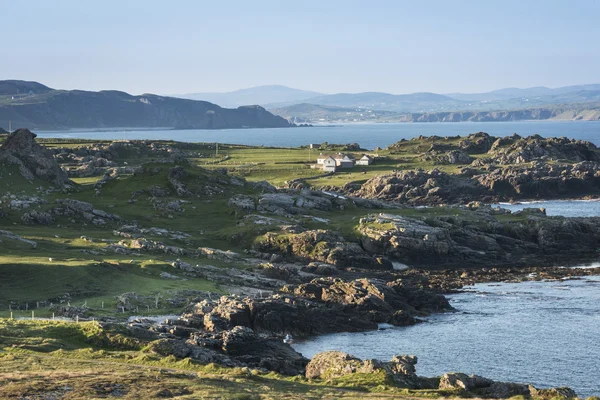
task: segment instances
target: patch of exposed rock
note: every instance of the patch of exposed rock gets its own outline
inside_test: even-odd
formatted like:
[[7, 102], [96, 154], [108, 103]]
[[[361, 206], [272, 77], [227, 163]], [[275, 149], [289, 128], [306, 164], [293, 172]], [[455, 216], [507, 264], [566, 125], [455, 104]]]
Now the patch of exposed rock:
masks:
[[71, 184], [70, 180], [54, 158], [51, 152], [44, 147], [38, 144], [35, 140], [36, 135], [27, 129], [18, 129], [9, 135], [3, 144], [0, 148], [0, 163], [18, 166], [21, 175], [28, 180], [41, 179], [61, 188]]
[[356, 243], [348, 242], [336, 232], [325, 230], [311, 230], [299, 233], [288, 233], [284, 234], [269, 232], [262, 236], [255, 246], [256, 250], [265, 252], [278, 253], [290, 258], [306, 262], [318, 261], [330, 264], [342, 269], [350, 267], [372, 269], [392, 269], [392, 264], [384, 257], [371, 256]]
[[329, 351], [316, 354], [307, 365], [305, 376], [309, 379], [315, 379], [330, 380], [355, 374], [383, 374], [385, 380], [393, 382], [399, 387], [411, 389], [433, 389], [448, 390], [456, 394], [486, 398], [508, 398], [516, 396], [565, 399], [576, 398], [576, 393], [568, 388], [537, 389], [531, 385], [516, 383], [494, 381], [477, 375], [468, 375], [461, 373], [448, 373], [436, 378], [428, 378], [417, 376], [415, 366], [418, 358], [411, 356], [394, 356], [390, 362], [384, 362], [374, 359], [362, 360], [343, 352], [335, 351]]
[[512, 166], [494, 169], [488, 172], [481, 172], [472, 168], [466, 168], [459, 174], [449, 174], [435, 169], [430, 171], [412, 170], [403, 171], [371, 178], [352, 194], [361, 197], [392, 201], [416, 205], [463, 204], [476, 200], [486, 202], [512, 201], [539, 198], [548, 199], [569, 197], [569, 198], [600, 194], [600, 163], [586, 161], [571, 165], [534, 164], [529, 166]]
[[94, 208], [93, 204], [73, 199], [59, 199], [55, 201], [60, 206], [52, 208], [52, 213], [59, 216], [78, 216], [95, 225], [104, 225], [112, 221], [120, 221], [121, 218], [117, 215], [109, 213], [105, 211]]
[[416, 375], [415, 365], [418, 359], [414, 356], [394, 356], [390, 362], [384, 362], [374, 359], [362, 360], [345, 353], [337, 351], [329, 351], [316, 354], [310, 361], [306, 367], [306, 371], [305, 376], [309, 379], [318, 379], [329, 380], [353, 374], [375, 374], [382, 372], [388, 380], [393, 382], [398, 386], [408, 388], [422, 388], [430, 385], [422, 385], [428, 383], [426, 379], [420, 378]]
[[381, 214], [361, 219], [359, 229], [363, 248], [369, 253], [384, 254], [392, 260], [415, 266], [421, 266], [441, 268], [458, 267], [535, 265], [544, 262], [574, 261], [596, 256], [598, 244], [600, 240], [600, 218], [579, 218], [547, 217], [539, 210], [523, 214], [524, 218], [509, 222], [500, 222], [492, 216], [478, 213], [476, 219], [458, 210], [456, 216], [412, 218], [388, 214]]

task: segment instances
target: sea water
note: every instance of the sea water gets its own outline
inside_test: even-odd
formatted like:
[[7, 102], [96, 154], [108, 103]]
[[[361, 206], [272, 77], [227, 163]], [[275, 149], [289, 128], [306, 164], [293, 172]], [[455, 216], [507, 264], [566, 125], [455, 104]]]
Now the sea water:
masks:
[[188, 142], [213, 142], [259, 146], [288, 147], [296, 147], [313, 143], [359, 143], [364, 149], [384, 148], [402, 139], [408, 139], [422, 135], [454, 136], [459, 135], [463, 136], [476, 132], [482, 131], [494, 136], [505, 136], [516, 133], [522, 136], [537, 134], [546, 137], [566, 137], [591, 141], [600, 146], [600, 122], [594, 121], [519, 121], [517, 122], [472, 122], [450, 123], [401, 123], [357, 124], [288, 128], [265, 128], [243, 129], [209, 130], [136, 129], [86, 130], [52, 131], [34, 131], [42, 138], [81, 138], [97, 140], [114, 140], [135, 139], [172, 140]]
[[337, 350], [349, 353], [361, 358], [374, 358], [387, 361], [397, 354], [409, 354], [418, 356], [417, 373], [423, 376], [435, 376], [454, 371], [481, 375], [495, 380], [530, 383], [537, 387], [569, 386], [580, 396], [600, 395], [600, 277], [587, 277], [583, 279], [516, 283], [480, 284], [466, 288], [467, 292], [448, 296], [455, 312], [433, 315], [423, 323], [408, 327], [392, 327], [382, 330], [360, 333], [342, 333], [319, 336], [293, 345], [296, 350], [309, 358], [321, 351]]

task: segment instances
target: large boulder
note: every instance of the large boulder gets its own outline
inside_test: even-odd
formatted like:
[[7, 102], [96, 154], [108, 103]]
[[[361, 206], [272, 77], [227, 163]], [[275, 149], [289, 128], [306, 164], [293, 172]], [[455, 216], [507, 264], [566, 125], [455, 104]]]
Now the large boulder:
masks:
[[32, 180], [36, 178], [46, 181], [56, 186], [63, 187], [71, 183], [66, 173], [54, 158], [53, 154], [35, 141], [36, 135], [27, 129], [18, 129], [7, 137], [6, 141], [0, 148], [0, 163], [10, 164], [18, 166], [20, 172], [23, 177], [28, 180]]
[[416, 374], [415, 367], [418, 359], [414, 356], [394, 356], [391, 361], [387, 362], [371, 359], [364, 361], [341, 351], [327, 351], [315, 355], [307, 365], [305, 376], [309, 379], [319, 379], [330, 380], [348, 375], [357, 374], [370, 374], [383, 373], [387, 380], [391, 380], [398, 386], [410, 388], [416, 388], [421, 386], [420, 379]]

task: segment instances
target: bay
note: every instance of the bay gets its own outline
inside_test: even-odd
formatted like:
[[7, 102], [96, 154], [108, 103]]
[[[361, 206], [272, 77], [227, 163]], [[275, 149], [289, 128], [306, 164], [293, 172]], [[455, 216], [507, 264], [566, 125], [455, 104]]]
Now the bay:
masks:
[[296, 147], [313, 143], [358, 143], [365, 149], [384, 148], [402, 139], [408, 139], [422, 135], [454, 136], [458, 135], [462, 136], [481, 131], [486, 132], [494, 136], [505, 136], [516, 133], [522, 136], [537, 134], [546, 137], [566, 137], [591, 141], [600, 146], [600, 122], [592, 121], [518, 121], [516, 122], [473, 122], [451, 123], [400, 123], [378, 124], [354, 124], [334, 126], [323, 126], [288, 128], [270, 128], [211, 130], [133, 129], [42, 131], [35, 131], [42, 138], [80, 138], [98, 140], [127, 140], [137, 139], [170, 140], [189, 142], [213, 142], [274, 147]]

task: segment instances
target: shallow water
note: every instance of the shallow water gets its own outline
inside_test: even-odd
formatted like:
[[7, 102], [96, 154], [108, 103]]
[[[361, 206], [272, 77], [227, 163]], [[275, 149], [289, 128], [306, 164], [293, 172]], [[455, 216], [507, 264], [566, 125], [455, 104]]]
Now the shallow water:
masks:
[[445, 136], [466, 135], [476, 132], [483, 131], [495, 136], [505, 136], [517, 133], [522, 136], [537, 134], [546, 137], [565, 137], [588, 140], [600, 146], [600, 122], [590, 121], [522, 121], [518, 122], [474, 122], [452, 123], [400, 123], [378, 124], [357, 124], [334, 126], [320, 126], [301, 128], [270, 128], [211, 130], [176, 130], [154, 129], [148, 130], [112, 129], [107, 131], [85, 130], [55, 131], [35, 131], [41, 138], [81, 138], [101, 140], [138, 139], [164, 139], [191, 142], [214, 142], [260, 146], [295, 147], [312, 143], [358, 143], [364, 148], [386, 147], [402, 139], [408, 139], [422, 135], [427, 136], [434, 135]]
[[409, 327], [393, 327], [383, 330], [360, 333], [346, 333], [326, 335], [294, 344], [294, 348], [307, 357], [326, 350], [338, 350], [350, 353], [358, 357], [388, 360], [395, 354], [412, 354], [418, 356], [417, 373], [424, 376], [435, 376], [454, 371], [480, 375], [497, 380], [533, 383], [537, 387], [570, 386], [581, 396], [600, 395], [600, 277], [588, 277], [577, 280], [491, 284], [479, 284], [469, 288], [469, 292], [449, 296], [450, 302], [458, 311], [429, 317], [425, 323]]
[[525, 208], [545, 208], [548, 216], [582, 217], [596, 217], [600, 216], [600, 200], [555, 200], [551, 201], [543, 201], [525, 202], [516, 204], [502, 203], [493, 205], [508, 209], [513, 212], [521, 210]]

